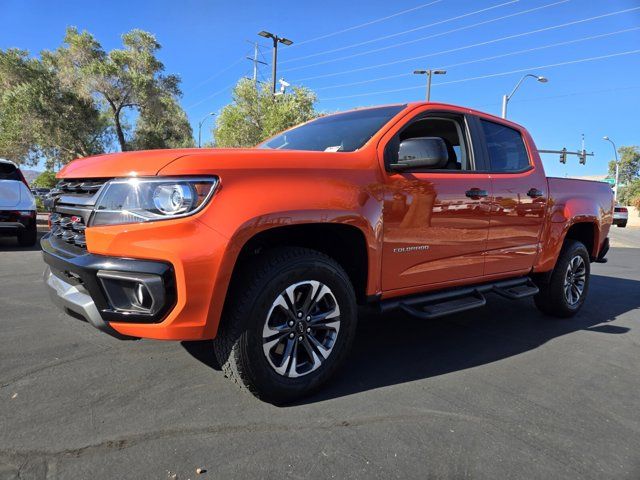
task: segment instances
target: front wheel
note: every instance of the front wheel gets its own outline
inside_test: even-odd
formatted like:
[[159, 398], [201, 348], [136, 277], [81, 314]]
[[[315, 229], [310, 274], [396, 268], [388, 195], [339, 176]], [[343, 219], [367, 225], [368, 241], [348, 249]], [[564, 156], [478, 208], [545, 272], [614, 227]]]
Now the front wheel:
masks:
[[258, 397], [274, 403], [288, 403], [314, 392], [333, 375], [344, 360], [354, 337], [357, 320], [355, 293], [347, 275], [338, 263], [322, 253], [302, 248], [281, 248], [266, 253], [249, 267], [245, 265], [233, 285], [218, 336], [214, 341], [214, 352], [225, 374]]
[[563, 247], [551, 276], [548, 284], [538, 286], [541, 290], [534, 298], [535, 303], [539, 310], [549, 315], [564, 318], [571, 317], [579, 311], [584, 303], [589, 286], [590, 272], [590, 260], [586, 247], [581, 242], [568, 239]]

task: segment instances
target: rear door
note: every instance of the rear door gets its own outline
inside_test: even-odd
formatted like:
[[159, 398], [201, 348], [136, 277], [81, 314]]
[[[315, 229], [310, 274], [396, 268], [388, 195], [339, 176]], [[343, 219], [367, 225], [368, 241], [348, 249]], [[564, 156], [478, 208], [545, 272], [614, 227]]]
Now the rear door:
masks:
[[[476, 172], [474, 147], [465, 115], [456, 112], [423, 110], [403, 125], [394, 129], [383, 138], [379, 153], [385, 156], [382, 274], [382, 288], [384, 292], [406, 293], [422, 290], [427, 286], [438, 286], [466, 279], [482, 278], [489, 223], [489, 207], [490, 183], [489, 173]], [[449, 162], [437, 168], [398, 172], [390, 171], [388, 165], [396, 158], [400, 141], [417, 137], [439, 137], [443, 139], [449, 153]]]
[[477, 122], [484, 141], [485, 166], [490, 174], [492, 195], [489, 232], [485, 264], [485, 275], [506, 273], [524, 272], [532, 268], [540, 247], [539, 243], [544, 222], [548, 198], [548, 191], [545, 173], [533, 160], [534, 155], [539, 159], [533, 143], [525, 132], [510, 125], [497, 122], [492, 119], [478, 118]]

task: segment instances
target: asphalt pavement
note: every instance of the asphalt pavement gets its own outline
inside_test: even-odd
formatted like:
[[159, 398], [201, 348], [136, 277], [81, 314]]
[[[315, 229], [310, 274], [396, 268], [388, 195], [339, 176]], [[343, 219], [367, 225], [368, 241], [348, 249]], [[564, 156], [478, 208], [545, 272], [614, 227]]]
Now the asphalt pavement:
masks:
[[215, 369], [209, 342], [118, 341], [56, 310], [49, 301], [41, 280], [43, 265], [38, 249], [19, 249], [13, 239], [0, 239], [0, 479], [103, 479], [357, 478], [590, 479], [640, 479], [640, 229], [614, 229], [608, 264], [594, 264], [589, 298], [577, 318], [562, 321], [543, 317], [529, 300], [511, 301], [493, 295], [485, 308], [428, 322], [397, 315], [362, 314], [356, 345], [341, 375], [316, 396], [289, 407], [274, 407], [239, 391]]

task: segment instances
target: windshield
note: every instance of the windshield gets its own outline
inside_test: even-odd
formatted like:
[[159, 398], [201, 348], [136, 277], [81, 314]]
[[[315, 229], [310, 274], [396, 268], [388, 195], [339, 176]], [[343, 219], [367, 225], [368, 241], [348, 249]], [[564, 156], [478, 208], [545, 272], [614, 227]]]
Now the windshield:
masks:
[[381, 107], [359, 110], [322, 117], [287, 131], [261, 144], [258, 148], [273, 149], [342, 152], [351, 152], [360, 148], [388, 121], [405, 108], [405, 104], [395, 106]]

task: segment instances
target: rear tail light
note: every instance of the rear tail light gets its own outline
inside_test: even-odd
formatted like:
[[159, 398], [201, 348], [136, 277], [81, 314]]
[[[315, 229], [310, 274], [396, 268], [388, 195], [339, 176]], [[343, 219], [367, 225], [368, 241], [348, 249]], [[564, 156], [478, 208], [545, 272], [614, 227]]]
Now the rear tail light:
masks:
[[616, 212], [627, 213], [628, 213], [628, 209], [625, 207], [616, 207], [615, 210]]

